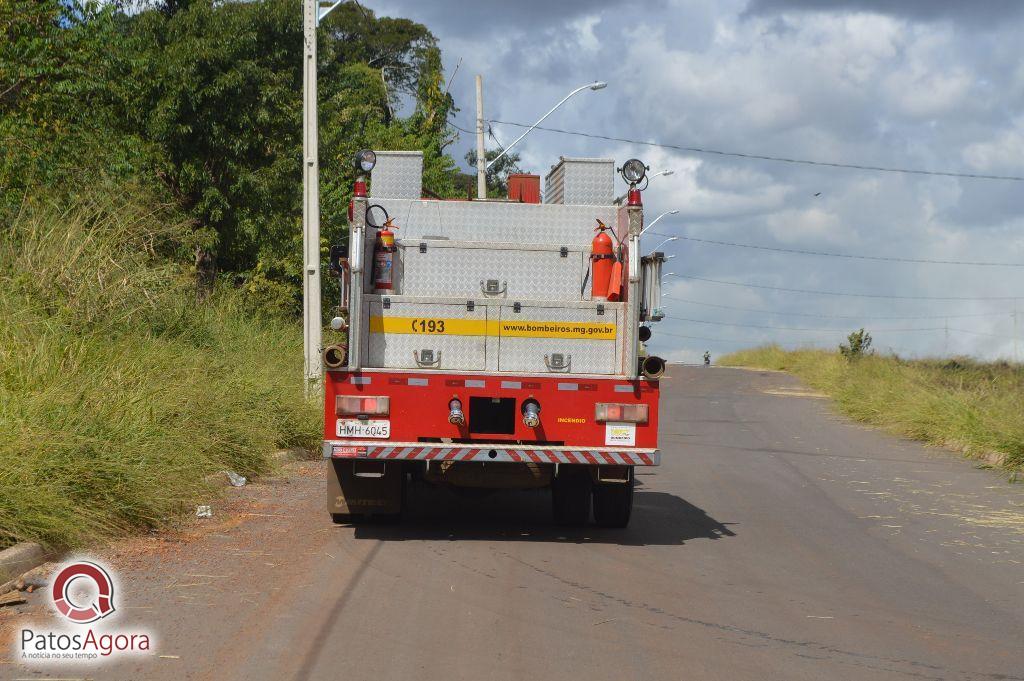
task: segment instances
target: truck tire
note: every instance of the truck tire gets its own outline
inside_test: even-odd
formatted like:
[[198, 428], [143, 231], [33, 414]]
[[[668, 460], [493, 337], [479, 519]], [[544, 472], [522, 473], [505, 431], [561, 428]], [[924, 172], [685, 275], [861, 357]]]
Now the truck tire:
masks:
[[593, 491], [593, 498], [595, 522], [599, 527], [624, 528], [628, 526], [630, 520], [634, 493], [634, 478], [631, 471], [629, 483], [600, 483], [595, 485]]
[[553, 515], [555, 523], [560, 525], [580, 527], [586, 524], [590, 516], [591, 500], [591, 479], [588, 469], [577, 470], [564, 466], [552, 483], [552, 495]]

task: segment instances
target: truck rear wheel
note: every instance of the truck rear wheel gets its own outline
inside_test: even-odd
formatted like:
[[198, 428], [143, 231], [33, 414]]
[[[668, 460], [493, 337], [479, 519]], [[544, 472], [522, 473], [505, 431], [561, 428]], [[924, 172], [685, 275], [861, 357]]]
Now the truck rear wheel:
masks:
[[599, 483], [594, 486], [593, 493], [594, 514], [596, 524], [601, 527], [622, 528], [627, 526], [630, 520], [634, 493], [634, 477], [631, 470], [629, 481], [624, 483]]
[[556, 524], [570, 526], [582, 526], [586, 524], [590, 515], [591, 501], [591, 479], [588, 469], [574, 470], [568, 466], [561, 469], [552, 483], [552, 493], [553, 515]]

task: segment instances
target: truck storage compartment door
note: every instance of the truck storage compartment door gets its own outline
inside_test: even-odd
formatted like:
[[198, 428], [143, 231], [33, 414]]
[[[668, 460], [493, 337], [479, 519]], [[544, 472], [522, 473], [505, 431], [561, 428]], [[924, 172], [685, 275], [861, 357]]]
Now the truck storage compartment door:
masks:
[[378, 301], [371, 300], [368, 305], [367, 367], [379, 368], [412, 369], [436, 369], [466, 371], [481, 371], [485, 369], [487, 326], [487, 310], [485, 305], [477, 305], [471, 310], [465, 305], [440, 303], [395, 301], [385, 298]]
[[498, 363], [500, 371], [532, 373], [611, 374], [619, 373], [621, 362], [622, 304], [592, 304], [578, 303], [573, 307], [533, 306], [526, 303], [501, 305], [498, 327]]
[[575, 301], [590, 299], [590, 286], [583, 286], [588, 255], [580, 247], [426, 239], [398, 240], [397, 293], [404, 296], [447, 297], [529, 300], [558, 300]]

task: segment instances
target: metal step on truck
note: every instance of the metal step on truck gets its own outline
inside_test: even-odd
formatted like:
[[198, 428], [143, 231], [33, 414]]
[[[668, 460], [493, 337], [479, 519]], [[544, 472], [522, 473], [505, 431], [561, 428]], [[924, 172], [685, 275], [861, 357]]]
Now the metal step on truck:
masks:
[[347, 333], [347, 344], [324, 347], [325, 432], [322, 451], [328, 467], [329, 509], [335, 522], [357, 522], [375, 516], [398, 518], [409, 483], [486, 489], [550, 487], [555, 522], [580, 526], [592, 520], [599, 526], [626, 527], [632, 511], [636, 467], [660, 465], [657, 443], [659, 383], [666, 362], [645, 352], [650, 322], [660, 320], [661, 252], [641, 256], [638, 239], [644, 222], [640, 189], [647, 168], [634, 158], [618, 169], [630, 188], [623, 199], [615, 199], [615, 165], [612, 160], [562, 158], [547, 176], [543, 203], [538, 175], [511, 175], [508, 200], [437, 200], [421, 198], [422, 155], [418, 152], [363, 151], [356, 158], [364, 173], [370, 172], [369, 193], [364, 178], [357, 180], [351, 207], [348, 249], [332, 247], [331, 272], [340, 279], [341, 299], [332, 326]]

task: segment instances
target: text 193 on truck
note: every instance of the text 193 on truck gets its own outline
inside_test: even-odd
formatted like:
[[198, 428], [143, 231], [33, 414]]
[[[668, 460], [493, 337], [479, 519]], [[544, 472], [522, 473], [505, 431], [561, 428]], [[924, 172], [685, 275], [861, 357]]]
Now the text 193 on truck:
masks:
[[641, 256], [643, 163], [633, 158], [618, 169], [630, 188], [620, 200], [615, 198], [615, 163], [608, 159], [561, 158], [546, 177], [543, 203], [538, 175], [510, 175], [508, 200], [436, 200], [421, 198], [422, 155], [418, 152], [362, 151], [356, 161], [371, 180], [357, 179], [351, 208], [349, 248], [332, 247], [331, 270], [341, 283], [340, 303], [332, 327], [346, 332], [347, 343], [323, 348], [325, 411], [324, 457], [327, 461], [330, 512], [335, 522], [357, 522], [372, 516], [399, 517], [408, 484], [428, 484], [487, 489], [550, 487], [554, 519], [560, 524], [583, 525], [592, 518], [599, 526], [626, 527], [631, 516], [635, 468], [660, 464], [657, 444], [659, 383], [666, 362], [645, 352], [650, 323], [661, 319], [660, 291], [662, 252]]

